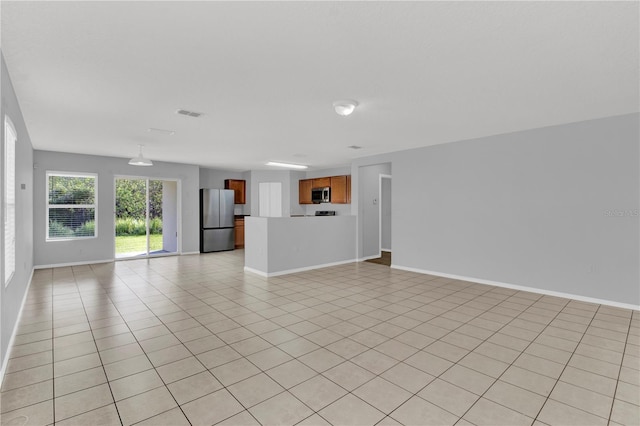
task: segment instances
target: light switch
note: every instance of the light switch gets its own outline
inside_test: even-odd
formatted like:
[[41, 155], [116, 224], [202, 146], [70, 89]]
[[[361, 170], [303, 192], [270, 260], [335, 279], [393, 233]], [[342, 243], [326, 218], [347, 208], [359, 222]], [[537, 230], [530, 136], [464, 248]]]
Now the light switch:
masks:
[[22, 183], [21, 186], [21, 190], [25, 190], [26, 188], [26, 184]]

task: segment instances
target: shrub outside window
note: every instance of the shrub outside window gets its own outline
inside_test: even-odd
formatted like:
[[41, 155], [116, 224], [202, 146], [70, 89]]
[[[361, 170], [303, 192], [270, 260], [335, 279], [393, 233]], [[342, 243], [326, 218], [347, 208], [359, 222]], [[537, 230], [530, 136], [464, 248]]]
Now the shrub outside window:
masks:
[[47, 241], [92, 238], [97, 236], [96, 222], [97, 210], [97, 175], [63, 172], [47, 172]]

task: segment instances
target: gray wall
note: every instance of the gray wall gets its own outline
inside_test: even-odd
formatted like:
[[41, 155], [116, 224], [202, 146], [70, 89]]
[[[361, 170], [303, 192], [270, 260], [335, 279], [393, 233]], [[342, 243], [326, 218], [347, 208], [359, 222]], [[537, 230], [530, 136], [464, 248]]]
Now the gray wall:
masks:
[[391, 163], [385, 163], [358, 167], [358, 203], [359, 231], [360, 247], [359, 258], [367, 258], [380, 255], [380, 240], [379, 231], [380, 227], [379, 218], [379, 178], [380, 174], [391, 175]]
[[205, 168], [200, 167], [199, 170], [199, 188], [215, 188], [220, 189], [224, 188], [224, 181], [227, 179], [237, 179], [246, 181], [246, 205], [235, 205], [235, 214], [244, 215], [250, 214], [251, 208], [251, 189], [250, 172], [242, 172]]
[[[154, 167], [139, 167], [127, 165], [129, 159], [42, 151], [34, 152], [34, 210], [36, 214], [33, 221], [35, 265], [49, 265], [110, 260], [114, 258], [114, 176], [141, 176], [156, 179], [179, 179], [181, 183], [181, 217], [182, 253], [199, 252], [199, 172], [197, 166], [170, 163], [154, 162]], [[46, 171], [98, 173], [98, 237], [84, 240], [46, 242]]]
[[[0, 151], [0, 156], [4, 157], [4, 119], [5, 115], [9, 116], [17, 133], [16, 158], [16, 272], [5, 289], [3, 278], [0, 284], [0, 365], [5, 360], [10, 339], [13, 332], [34, 265], [33, 250], [33, 152], [32, 145], [10, 78], [3, 56], [0, 51], [1, 72], [0, 103], [0, 118], [1, 128], [0, 133], [2, 140]], [[0, 277], [4, 277], [4, 255], [0, 256]], [[4, 226], [0, 226], [0, 245], [4, 245]], [[21, 184], [25, 184], [25, 189], [21, 189]], [[3, 165], [5, 158], [0, 158]], [[4, 224], [4, 216], [0, 222]], [[4, 185], [0, 185], [2, 192]], [[4, 254], [4, 247], [0, 251]]]
[[162, 210], [163, 227], [162, 231], [163, 241], [163, 250], [174, 253], [178, 251], [178, 213], [178, 181], [163, 181], [163, 187]]
[[381, 195], [380, 199], [381, 213], [381, 249], [391, 251], [392, 249], [392, 193], [391, 189], [392, 180], [389, 178], [384, 178], [381, 182]]
[[303, 215], [308, 214], [305, 207], [307, 205], [299, 205], [299, 180], [306, 178], [305, 172], [301, 171], [290, 171], [290, 205], [291, 215]]
[[277, 274], [297, 269], [317, 267], [321, 265], [352, 261], [355, 257], [355, 228], [356, 218], [352, 216], [340, 216], [336, 217], [302, 217], [298, 218], [254, 217], [245, 219], [246, 234], [245, 247], [245, 267], [267, 274]]
[[640, 306], [639, 237], [640, 233], [639, 158], [639, 114], [631, 114], [428, 147], [393, 154], [393, 245], [395, 265], [602, 299]]

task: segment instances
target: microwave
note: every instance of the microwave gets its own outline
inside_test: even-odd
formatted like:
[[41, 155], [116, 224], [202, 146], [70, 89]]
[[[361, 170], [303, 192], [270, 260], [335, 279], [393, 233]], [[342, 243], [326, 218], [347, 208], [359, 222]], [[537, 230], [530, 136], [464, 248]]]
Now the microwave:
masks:
[[321, 188], [313, 188], [312, 191], [312, 195], [311, 199], [314, 204], [325, 203], [329, 203], [330, 201], [330, 187], [325, 187]]

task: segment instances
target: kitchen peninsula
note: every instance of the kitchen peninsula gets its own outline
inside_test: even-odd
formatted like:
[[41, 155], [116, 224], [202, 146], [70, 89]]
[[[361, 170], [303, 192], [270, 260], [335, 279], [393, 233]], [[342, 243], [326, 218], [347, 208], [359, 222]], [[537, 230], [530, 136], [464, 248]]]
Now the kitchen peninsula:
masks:
[[337, 216], [273, 217], [245, 217], [245, 270], [264, 276], [275, 276], [356, 261], [356, 217], [349, 215]]

